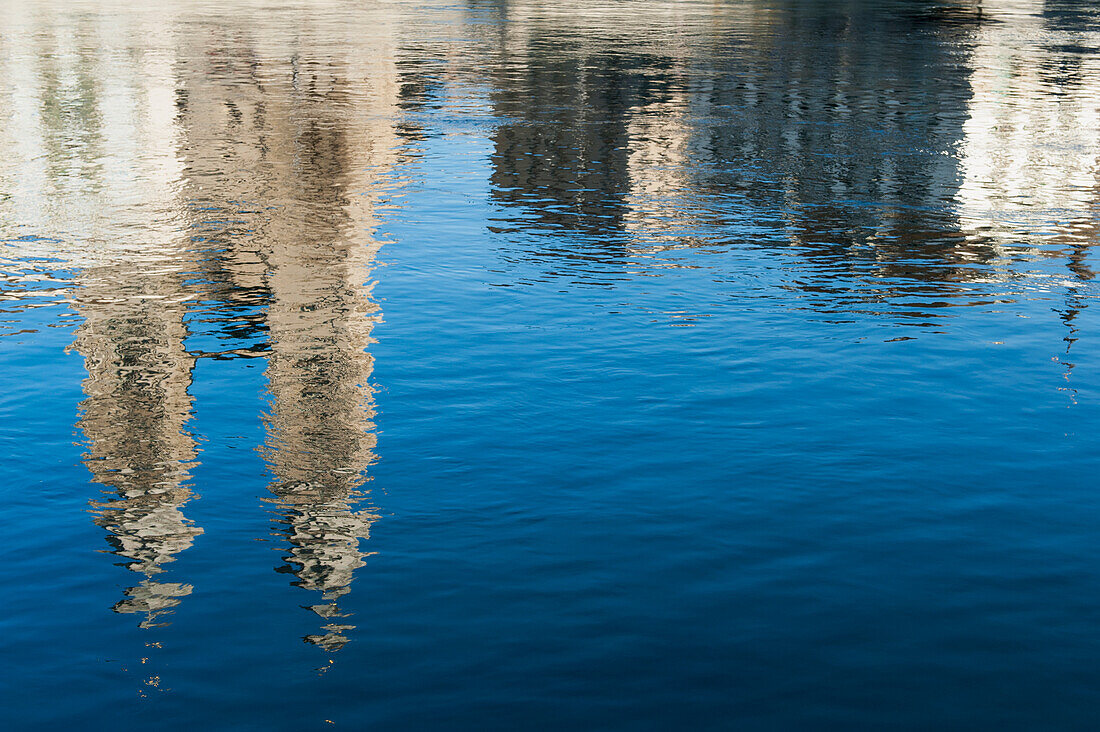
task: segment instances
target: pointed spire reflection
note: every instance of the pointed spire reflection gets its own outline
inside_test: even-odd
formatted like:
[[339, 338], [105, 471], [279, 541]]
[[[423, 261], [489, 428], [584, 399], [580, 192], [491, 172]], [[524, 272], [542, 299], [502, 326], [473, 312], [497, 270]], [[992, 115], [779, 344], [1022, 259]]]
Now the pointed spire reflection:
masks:
[[[316, 129], [295, 139], [296, 147], [306, 150], [310, 164], [301, 169], [300, 195], [326, 215], [310, 221], [309, 227], [275, 243], [267, 255], [272, 273], [268, 283], [273, 292], [267, 314], [270, 350], [267, 373], [272, 402], [266, 420], [268, 435], [264, 453], [275, 480], [271, 489], [281, 510], [278, 526], [288, 545], [281, 571], [293, 573], [295, 585], [321, 594], [321, 601], [308, 607], [321, 618], [321, 631], [304, 639], [329, 651], [345, 645], [352, 626], [336, 601], [349, 592], [355, 570], [364, 565], [366, 555], [360, 547], [377, 515], [361, 507], [366, 470], [374, 461], [373, 390], [369, 384], [374, 360], [367, 350], [374, 324], [381, 318], [377, 306], [370, 298], [370, 265], [380, 243], [369, 236], [365, 226], [375, 214], [369, 196], [349, 192], [375, 189], [378, 160], [354, 162], [356, 150], [371, 150], [368, 140], [346, 139], [352, 132], [334, 125], [325, 134]], [[321, 107], [323, 95], [302, 100]], [[358, 179], [346, 172], [357, 169]], [[328, 80], [338, 89], [339, 79]], [[380, 134], [393, 134], [385, 127]]]
[[59, 15], [41, 7], [24, 7], [5, 18], [25, 28], [24, 43], [0, 52], [0, 65], [15, 84], [0, 90], [7, 124], [0, 125], [0, 140], [8, 156], [0, 167], [0, 214], [35, 234], [22, 240], [30, 252], [35, 242], [49, 245], [34, 252], [40, 261], [59, 263], [73, 275], [65, 290], [56, 291], [82, 320], [72, 347], [83, 356], [86, 374], [78, 424], [87, 444], [85, 463], [104, 495], [92, 505], [96, 524], [106, 530], [111, 552], [139, 577], [114, 606], [116, 612], [140, 615], [143, 628], [155, 625], [193, 589], [185, 582], [161, 580], [167, 566], [203, 532], [182, 513], [192, 494], [188, 477], [196, 455], [195, 441], [186, 429], [193, 408], [189, 390], [194, 362], [185, 349], [186, 272], [199, 256], [179, 233], [173, 215], [181, 170], [171, 94], [175, 82], [171, 56], [152, 53], [119, 54], [114, 48], [119, 38], [155, 35], [159, 18], [123, 15], [101, 24], [93, 14]]
[[109, 532], [108, 542], [123, 565], [145, 578], [125, 591], [126, 597], [114, 605], [115, 612], [142, 614], [141, 627], [151, 627], [193, 589], [190, 584], [157, 581], [155, 577], [203, 532], [184, 516], [183, 507], [193, 496], [188, 484], [190, 467], [196, 456], [195, 442], [185, 428], [192, 412], [192, 399], [188, 392], [194, 360], [184, 349], [183, 305], [156, 290], [179, 291], [175, 278], [145, 279], [122, 265], [92, 269], [81, 275], [83, 287], [76, 295], [77, 308], [85, 318], [73, 345], [84, 356], [87, 373], [79, 423], [89, 446], [84, 459], [96, 482], [104, 486], [106, 498], [92, 503], [96, 524]]
[[[396, 128], [399, 91], [393, 17], [380, 11], [368, 43], [359, 35], [336, 47], [331, 39], [350, 31], [341, 27], [317, 27], [306, 17], [291, 36], [258, 28], [248, 37], [220, 25], [186, 40], [177, 100], [184, 135], [185, 189], [204, 237], [218, 244], [209, 280], [261, 303], [270, 406], [265, 418], [267, 437], [262, 451], [272, 476], [270, 501], [277, 508], [275, 527], [282, 543], [283, 562], [276, 570], [293, 576], [293, 584], [320, 596], [305, 606], [317, 615], [319, 629], [304, 640], [333, 651], [347, 643], [352, 625], [338, 601], [349, 593], [354, 574], [368, 555], [361, 546], [378, 516], [363, 506], [366, 471], [374, 460], [371, 331], [381, 314], [370, 296], [371, 267], [382, 240], [375, 232], [387, 207], [402, 141]], [[325, 53], [304, 53], [315, 42], [324, 43]]]

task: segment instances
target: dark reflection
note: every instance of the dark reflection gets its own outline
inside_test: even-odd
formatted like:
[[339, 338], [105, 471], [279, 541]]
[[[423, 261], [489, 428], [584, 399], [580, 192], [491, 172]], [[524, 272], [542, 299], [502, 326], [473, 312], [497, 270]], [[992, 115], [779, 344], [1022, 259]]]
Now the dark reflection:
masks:
[[965, 17], [966, 6], [944, 7], [914, 23], [901, 8], [836, 7], [802, 2], [788, 11], [767, 16], [756, 32], [761, 41], [738, 55], [737, 63], [722, 71], [704, 98], [709, 108], [729, 111], [725, 119], [710, 128], [700, 146], [714, 157], [705, 180], [695, 181], [704, 196], [730, 195], [756, 217], [772, 220], [785, 239], [766, 237], [756, 245], [795, 247], [802, 266], [788, 285], [806, 294], [815, 310], [839, 314], [880, 309], [924, 323], [935, 318], [931, 309], [959, 297], [964, 304], [975, 299], [966, 283], [980, 277], [995, 251], [984, 241], [966, 239], [952, 205], [960, 184], [956, 150], [962, 139], [970, 91], [966, 64], [967, 30], [942, 19]]
[[[279, 571], [293, 575], [293, 584], [320, 595], [308, 608], [320, 617], [321, 630], [304, 639], [329, 651], [343, 647], [353, 626], [336, 601], [349, 592], [354, 573], [367, 557], [361, 545], [377, 515], [364, 507], [361, 488], [374, 457], [371, 332], [381, 314], [370, 296], [371, 267], [382, 240], [375, 232], [388, 205], [402, 143], [395, 116], [401, 90], [415, 83], [399, 84], [394, 56], [379, 58], [346, 50], [324, 57], [299, 55], [293, 42], [265, 55], [228, 30], [217, 30], [181, 62], [183, 85], [177, 94], [180, 124], [187, 131], [183, 149], [195, 236], [215, 244], [216, 254], [203, 266], [218, 305], [212, 319], [223, 318], [222, 337], [239, 342], [242, 334], [263, 344], [238, 355], [264, 355], [271, 402], [265, 421], [268, 436], [263, 452], [274, 480], [271, 486], [285, 552]], [[220, 305], [223, 297], [242, 307], [233, 313]]]
[[[584, 35], [585, 7], [568, 3], [551, 11], [532, 3], [502, 3], [495, 9], [502, 30], [489, 38], [497, 55], [491, 98], [502, 123], [493, 135], [493, 195], [506, 214], [490, 228], [508, 240], [509, 258], [542, 262], [543, 275], [610, 284], [653, 253], [686, 248], [757, 249], [769, 253], [798, 304], [842, 319], [858, 314], [885, 315], [916, 324], [935, 324], [949, 305], [990, 305], [1019, 297], [1012, 261], [1060, 256], [1038, 232], [1052, 226], [1066, 236], [1078, 236], [1082, 223], [1043, 209], [1030, 236], [986, 218], [979, 209], [1004, 209], [1020, 197], [1047, 196], [1064, 204], [1082, 197], [1066, 179], [1094, 169], [1092, 132], [1096, 127], [1094, 94], [1074, 90], [1074, 80], [1096, 73], [1079, 68], [1089, 56], [1057, 52], [1027, 42], [1028, 25], [1038, 26], [1051, 8], [1038, 3], [958, 1], [934, 3], [827, 3], [647, 4], [602, 9], [598, 43]], [[1012, 124], [985, 117], [988, 106], [1014, 116], [1031, 107], [1076, 118], [1077, 126], [1056, 129], [1062, 159], [1052, 155], [1038, 119], [1027, 121], [1018, 137], [1011, 134]], [[996, 190], [1022, 173], [1034, 175], [1026, 192]], [[1037, 160], [1052, 174], [1034, 181]], [[1088, 210], [1092, 200], [1080, 200], [1076, 211]]]
[[551, 46], [508, 68], [510, 72], [493, 94], [497, 112], [510, 122], [499, 127], [493, 137], [493, 174], [494, 196], [504, 203], [526, 205], [534, 218], [528, 223], [576, 231], [597, 238], [614, 234], [621, 225], [629, 153], [627, 126], [629, 112], [637, 100], [657, 93], [636, 70], [653, 65], [650, 59], [568, 54], [567, 50]]
[[[898, 26], [913, 22], [903, 13], [865, 7], [806, 2], [776, 6], [768, 3], [699, 7], [683, 21], [688, 33], [663, 39], [651, 32], [631, 35], [638, 22], [627, 20], [612, 44], [585, 44], [564, 33], [544, 35], [539, 21], [526, 33], [513, 30], [502, 36], [501, 53], [508, 60], [493, 101], [506, 121], [495, 137], [493, 181], [500, 201], [527, 206], [523, 228], [541, 223], [579, 234], [583, 245], [561, 255], [591, 258], [610, 245], [725, 244], [739, 227], [783, 229], [808, 258], [830, 260], [857, 269], [867, 261], [874, 276], [918, 277], [934, 265], [936, 282], [966, 277], [967, 268], [945, 272], [940, 264], [989, 254], [966, 249], [950, 206], [960, 181], [954, 151], [967, 116], [968, 74], [960, 46], [966, 37], [951, 24], [931, 23], [909, 40]], [[968, 10], [962, 6], [951, 8], [951, 18]]]

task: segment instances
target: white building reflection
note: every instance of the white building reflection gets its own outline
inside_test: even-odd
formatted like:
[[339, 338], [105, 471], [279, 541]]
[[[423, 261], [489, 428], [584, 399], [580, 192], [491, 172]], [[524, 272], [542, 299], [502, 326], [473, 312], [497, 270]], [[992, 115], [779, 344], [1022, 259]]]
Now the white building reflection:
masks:
[[[1092, 250], [1100, 233], [1100, 90], [1093, 81], [1100, 72], [1100, 54], [1096, 53], [1096, 33], [1081, 23], [1060, 24], [1058, 11], [1063, 4], [1041, 0], [983, 0], [987, 14], [998, 22], [983, 24], [973, 38], [971, 93], [960, 164], [963, 179], [958, 196], [959, 215], [970, 239], [992, 242], [1001, 257], [995, 266], [1006, 280], [1018, 269], [1017, 259], [1033, 262], [1029, 296], [1061, 300], [1054, 308], [1066, 327], [1061, 362], [1071, 403], [1076, 403], [1076, 391], [1070, 382], [1075, 365], [1070, 351], [1081, 336], [1077, 321], [1090, 295], [1088, 283], [1095, 278]], [[1042, 266], [1043, 261], [1062, 266]]]
[[[375, 514], [360, 507], [366, 472], [374, 457], [371, 333], [381, 314], [369, 292], [380, 227], [394, 192], [402, 139], [397, 133], [399, 15], [384, 8], [341, 15], [339, 2], [314, 15], [307, 4], [257, 23], [255, 9], [246, 3], [227, 9], [193, 1], [161, 14], [121, 4], [72, 8], [63, 13], [29, 4], [0, 8], [2, 21], [23, 29], [27, 44], [0, 48], [1, 145], [15, 157], [0, 162], [0, 211], [6, 230], [31, 235], [6, 249], [13, 261], [49, 260], [56, 271], [73, 271], [71, 280], [58, 280], [55, 296], [69, 302], [81, 319], [74, 344], [88, 370], [78, 425], [87, 441], [86, 465], [105, 495], [92, 503], [95, 517], [119, 561], [142, 577], [113, 608], [140, 615], [143, 628], [155, 625], [193, 589], [186, 582], [166, 580], [166, 567], [203, 532], [184, 515], [199, 451], [188, 427], [194, 406], [190, 390], [195, 363], [201, 357], [266, 357], [270, 404], [263, 452], [273, 477], [271, 489], [285, 554], [283, 567], [302, 588], [320, 593], [312, 607], [324, 626], [306, 639], [330, 650], [344, 644], [350, 627], [335, 600], [348, 592]], [[248, 321], [265, 341], [262, 346], [205, 353], [190, 346], [189, 318], [201, 300], [203, 316], [230, 321], [239, 310], [263, 306]], [[236, 11], [251, 22], [233, 23]]]
[[[81, 320], [73, 346], [83, 357], [87, 372], [78, 425], [87, 443], [85, 463], [105, 495], [92, 503], [96, 523], [107, 531], [112, 553], [143, 578], [113, 607], [117, 612], [140, 614], [143, 628], [153, 625], [193, 589], [188, 583], [158, 580], [164, 569], [202, 533], [183, 513], [192, 493], [188, 480], [197, 449], [187, 427], [193, 409], [189, 389], [194, 361], [185, 347], [186, 274], [197, 255], [174, 221], [182, 165], [176, 154], [179, 140], [172, 102], [175, 83], [172, 55], [156, 44], [165, 31], [162, 23], [145, 16], [122, 15], [110, 20], [93, 14], [74, 16], [58, 24], [46, 8], [15, 4], [5, 7], [4, 22], [24, 28], [25, 45], [3, 47], [0, 58], [5, 78], [2, 106], [8, 119], [0, 131], [7, 157], [0, 165], [5, 194], [0, 205], [4, 220], [30, 235], [14, 255], [51, 262], [74, 272], [71, 281], [61, 282], [55, 295], [68, 301]], [[141, 53], [122, 53], [121, 43], [136, 36], [150, 41]]]
[[[331, 651], [343, 645], [352, 626], [335, 602], [349, 592], [355, 570], [364, 565], [366, 554], [361, 545], [377, 515], [361, 507], [366, 471], [376, 457], [373, 412], [371, 333], [381, 314], [370, 294], [373, 263], [383, 238], [377, 233], [394, 190], [401, 143], [396, 127], [398, 90], [395, 18], [380, 11], [371, 17], [370, 31], [329, 23], [322, 27], [306, 16], [288, 33], [281, 25], [240, 31], [232, 24], [207, 25], [204, 36], [192, 36], [181, 60], [182, 82], [179, 97], [188, 200], [196, 202], [206, 239], [219, 242], [219, 273], [237, 292], [256, 292], [265, 303], [267, 378], [271, 398], [263, 453], [274, 479], [271, 488], [285, 554], [279, 571], [291, 574], [296, 585], [320, 594], [310, 609], [320, 617], [322, 628], [305, 639]], [[210, 220], [225, 222], [221, 228], [208, 226]]]
[[[1100, 201], [1100, 89], [1092, 82], [1100, 68], [1100, 55], [1088, 51], [1095, 35], [1080, 30], [1061, 30], [1046, 11], [1051, 4], [1038, 0], [985, 0], [986, 13], [998, 22], [983, 23], [974, 36], [970, 81], [972, 91], [960, 154], [963, 179], [957, 199], [965, 227], [975, 236], [993, 237], [1001, 244], [1056, 245], [1068, 254], [1080, 275], [1089, 277], [1073, 247], [1094, 244], [1097, 231], [1097, 205]], [[1052, 37], [1062, 42], [1051, 46]]]

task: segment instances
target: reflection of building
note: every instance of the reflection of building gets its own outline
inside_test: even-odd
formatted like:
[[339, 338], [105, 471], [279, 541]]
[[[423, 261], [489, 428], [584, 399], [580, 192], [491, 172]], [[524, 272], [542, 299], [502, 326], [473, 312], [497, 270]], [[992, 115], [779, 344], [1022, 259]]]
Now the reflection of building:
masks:
[[[504, 122], [494, 133], [493, 196], [517, 213], [515, 227], [499, 226], [494, 230], [523, 234], [522, 256], [612, 265], [636, 254], [671, 248], [721, 245], [767, 250], [799, 264], [792, 286], [813, 309], [884, 311], [926, 323], [932, 316], [926, 308], [891, 303], [907, 298], [974, 303], [968, 286], [997, 254], [990, 245], [964, 236], [953, 204], [961, 182], [957, 153], [967, 116], [969, 72], [964, 60], [971, 29], [984, 23], [979, 4], [958, 0], [933, 13], [905, 4], [746, 3], [735, 6], [707, 4], [563, 4], [507, 3], [500, 11], [510, 22], [497, 39], [501, 84], [492, 93], [493, 106]], [[596, 37], [580, 30], [593, 13], [601, 14]], [[528, 234], [543, 228], [553, 239], [533, 242]]]
[[1096, 275], [1088, 262], [1100, 229], [1100, 90], [1090, 81], [1100, 74], [1100, 60], [1083, 39], [1087, 26], [1072, 14], [1072, 6], [1064, 2], [1036, 0], [985, 0], [987, 11], [1004, 21], [983, 26], [974, 39], [969, 110], [962, 155], [963, 182], [958, 197], [959, 210], [972, 238], [993, 241], [1008, 269], [1014, 257], [1065, 259], [1066, 273], [1052, 271], [1045, 273], [1057, 289], [1064, 289], [1063, 303], [1057, 309], [1066, 327], [1064, 368], [1067, 381], [1074, 368], [1069, 352], [1079, 335], [1076, 318], [1087, 305], [1079, 286]]
[[[56, 8], [36, 3], [4, 3], [0, 5], [0, 20], [9, 32], [18, 34], [21, 43], [0, 45], [0, 142], [6, 154], [0, 162], [0, 219], [7, 241], [0, 254], [4, 260], [4, 279], [12, 283], [15, 298], [21, 286], [43, 291], [42, 280], [54, 285], [49, 296], [63, 301], [71, 284], [63, 272], [128, 258], [155, 267], [171, 268], [180, 243], [174, 236], [173, 212], [177, 202], [173, 186], [181, 171], [175, 150], [172, 55], [162, 50], [165, 17], [122, 13], [106, 18], [93, 13], [57, 14]], [[147, 39], [140, 51], [122, 52], [128, 38]], [[41, 266], [20, 280], [19, 269], [33, 269], [36, 262]]]
[[147, 277], [136, 267], [117, 265], [86, 270], [79, 280], [83, 286], [77, 293], [77, 309], [84, 318], [74, 346], [83, 354], [88, 373], [79, 424], [89, 445], [85, 462], [97, 482], [109, 488], [107, 500], [96, 502], [97, 524], [108, 530], [113, 551], [129, 568], [146, 576], [141, 584], [126, 591], [128, 598], [115, 605], [116, 612], [144, 612], [143, 628], [191, 591], [190, 585], [152, 580], [203, 531], [190, 523], [181, 510], [192, 494], [187, 485], [189, 468], [196, 455], [194, 441], [186, 431], [192, 401], [188, 391], [194, 361], [184, 349], [183, 305], [178, 301], [179, 279]]
[[[756, 3], [738, 7], [660, 4], [600, 11], [623, 13], [613, 26], [621, 34], [589, 41], [581, 30], [569, 34], [569, 10], [529, 12], [528, 3], [507, 4], [509, 26], [498, 39], [502, 82], [493, 95], [495, 109], [507, 121], [495, 136], [494, 180], [500, 200], [524, 204], [549, 224], [576, 230], [614, 230], [625, 216], [640, 233], [648, 218], [658, 240], [665, 220], [693, 199], [718, 212], [734, 201], [770, 215], [780, 208], [799, 212], [792, 235], [813, 241], [822, 226], [845, 238], [848, 231], [830, 218], [822, 204], [837, 200], [883, 201], [892, 211], [844, 210], [862, 239], [867, 231], [885, 233], [905, 218], [897, 209], [949, 201], [958, 184], [954, 161], [944, 153], [960, 140], [966, 78], [946, 38], [926, 30], [928, 37], [899, 44], [898, 18], [878, 18], [847, 8], [808, 3], [782, 10]], [[913, 120], [906, 107], [939, 109], [934, 119]], [[572, 8], [573, 23], [580, 25], [594, 10], [587, 5]], [[931, 104], [946, 91], [955, 95], [956, 109]], [[837, 32], [859, 33], [859, 44], [835, 43]], [[630, 33], [641, 22], [647, 29]]]
[[[160, 581], [166, 566], [202, 532], [183, 516], [197, 447], [186, 429], [193, 405], [189, 390], [196, 358], [267, 357], [271, 402], [265, 451], [287, 550], [285, 568], [299, 585], [323, 594], [314, 610], [325, 619], [325, 631], [308, 639], [330, 649], [345, 641], [335, 600], [346, 592], [365, 555], [359, 545], [375, 516], [356, 507], [366, 470], [374, 458], [371, 333], [378, 316], [368, 283], [401, 139], [396, 120], [404, 74], [397, 74], [394, 8], [356, 12], [354, 24], [342, 13], [312, 13], [308, 5], [264, 16], [246, 2], [210, 15], [204, 3], [182, 3], [166, 13], [134, 9], [119, 2], [69, 14], [30, 5], [0, 8], [7, 27], [25, 30], [26, 45], [0, 47], [0, 139], [17, 158], [0, 161], [0, 221], [28, 239], [4, 248], [27, 260], [42, 253], [77, 273], [57, 290], [83, 318], [75, 343], [88, 368], [80, 425], [88, 441], [87, 465], [107, 493], [93, 508], [117, 556], [146, 578], [114, 607], [121, 612], [142, 612], [147, 626], [192, 590], [188, 584]], [[189, 346], [193, 328], [204, 329], [203, 351]], [[249, 22], [233, 22], [240, 8]], [[4, 276], [18, 286], [19, 273]]]
[[294, 584], [321, 593], [321, 600], [310, 608], [324, 620], [323, 632], [305, 639], [330, 650], [342, 647], [350, 628], [335, 601], [349, 591], [355, 570], [365, 563], [361, 544], [376, 516], [358, 508], [366, 469], [374, 459], [371, 334], [378, 312], [368, 281], [380, 239], [376, 236], [401, 141], [394, 126], [398, 89], [391, 20], [378, 16], [373, 35], [345, 27], [315, 27], [306, 19], [289, 36], [280, 28], [252, 27], [245, 33], [224, 24], [205, 29], [209, 36], [189, 38], [179, 99], [189, 199], [196, 201], [195, 219], [205, 237], [220, 244], [217, 268], [208, 278], [263, 303], [270, 405], [264, 454], [274, 478], [272, 489], [287, 552], [282, 570], [295, 576]]
[[[379, 10], [370, 33], [332, 13], [294, 12], [294, 22], [272, 15], [266, 23], [200, 22], [204, 9], [198, 4], [181, 6], [171, 15], [141, 12], [77, 13], [56, 23], [56, 34], [33, 32], [46, 19], [33, 8], [0, 10], [11, 24], [27, 28], [28, 48], [0, 48], [0, 63], [11, 83], [0, 82], [5, 147], [24, 157], [0, 162], [0, 215], [50, 242], [29, 242], [78, 272], [66, 297], [83, 318], [75, 344], [88, 369], [80, 423], [89, 444], [86, 463], [107, 494], [94, 510], [117, 556], [146, 578], [115, 606], [119, 612], [142, 612], [147, 626], [192, 590], [188, 584], [158, 581], [166, 566], [202, 532], [183, 516], [197, 447], [186, 429], [193, 405], [188, 390], [196, 357], [267, 356], [271, 401], [265, 450], [288, 552], [285, 569], [324, 598], [314, 606], [327, 628], [309, 639], [331, 649], [345, 640], [335, 600], [346, 592], [365, 555], [359, 546], [375, 516], [355, 508], [366, 468], [374, 458], [369, 342], [377, 313], [367, 282], [380, 239], [376, 234], [401, 141], [394, 126], [399, 89], [391, 16]], [[197, 326], [235, 343], [201, 352], [189, 347], [188, 311], [201, 313]], [[142, 38], [142, 51], [122, 53], [115, 45]], [[172, 30], [181, 18], [190, 21], [186, 34]]]
[[47, 8], [15, 5], [4, 21], [25, 29], [25, 43], [2, 49], [0, 61], [9, 84], [3, 87], [3, 148], [10, 157], [0, 163], [3, 218], [27, 232], [26, 255], [52, 258], [76, 272], [64, 295], [82, 319], [74, 346], [83, 355], [87, 374], [79, 424], [87, 443], [86, 463], [96, 482], [105, 487], [103, 499], [94, 503], [97, 524], [109, 532], [108, 542], [123, 564], [145, 578], [114, 606], [119, 613], [141, 613], [144, 628], [192, 591], [189, 584], [156, 579], [200, 531], [182, 513], [192, 494], [187, 482], [196, 449], [187, 427], [192, 405], [189, 390], [193, 361], [185, 347], [183, 274], [193, 256], [174, 227], [175, 185], [182, 170], [176, 153], [171, 59], [152, 47], [131, 55], [117, 52], [120, 35], [156, 38], [159, 26], [148, 18], [121, 16], [108, 25], [93, 16], [77, 16], [56, 28]]
[[[1064, 246], [1074, 274], [1090, 278], [1082, 248], [1095, 242], [1097, 231], [1096, 205], [1100, 200], [1100, 91], [1090, 82], [1100, 70], [1100, 61], [1095, 54], [1071, 51], [1080, 40], [1080, 26], [1064, 31], [1044, 12], [1056, 4], [1037, 0], [986, 0], [987, 11], [1003, 21], [984, 25], [975, 37], [970, 82], [972, 89], [962, 151], [963, 182], [959, 194], [959, 208], [968, 228], [977, 236], [992, 238], [1002, 245], [1016, 243]], [[1039, 45], [1034, 39], [1061, 37], [1061, 46]], [[1045, 234], [1021, 243], [1020, 230]]]
[[803, 256], [816, 263], [831, 262], [830, 273], [850, 272], [852, 285], [872, 279], [879, 298], [886, 278], [903, 287], [916, 281], [941, 283], [949, 294], [952, 282], [968, 277], [966, 264], [983, 253], [959, 251], [958, 224], [950, 208], [960, 180], [953, 152], [964, 132], [967, 69], [958, 59], [966, 28], [909, 14], [904, 5], [878, 7], [801, 3], [788, 10], [755, 14], [750, 29], [755, 40], [717, 80], [709, 97], [715, 109], [727, 110], [728, 122], [711, 126], [701, 147], [712, 152], [717, 171], [703, 184], [709, 195], [723, 196], [748, 210], [754, 219], [774, 222]]

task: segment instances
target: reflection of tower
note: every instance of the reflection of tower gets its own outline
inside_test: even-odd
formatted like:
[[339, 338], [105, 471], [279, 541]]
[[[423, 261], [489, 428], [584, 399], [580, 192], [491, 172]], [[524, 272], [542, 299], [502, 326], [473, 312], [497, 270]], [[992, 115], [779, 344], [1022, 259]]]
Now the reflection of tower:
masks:
[[85, 398], [79, 423], [89, 444], [85, 462], [97, 482], [109, 488], [110, 499], [94, 504], [97, 515], [96, 523], [107, 530], [113, 550], [129, 568], [146, 576], [144, 582], [126, 591], [128, 598], [114, 605], [117, 612], [146, 614], [141, 627], [149, 627], [157, 616], [179, 603], [179, 598], [192, 592], [190, 585], [152, 580], [202, 532], [185, 518], [181, 510], [192, 494], [186, 484], [190, 462], [195, 458], [195, 442], [184, 430], [191, 411], [190, 383], [193, 361], [184, 348], [183, 306], [179, 301], [179, 280], [173, 277], [148, 277], [128, 266], [112, 265], [85, 271], [77, 297], [77, 308], [84, 318], [74, 346], [83, 354], [88, 375], [84, 383]]
[[9, 118], [0, 131], [11, 157], [0, 165], [4, 217], [35, 237], [46, 237], [31, 243], [42, 257], [42, 241], [49, 242], [49, 255], [76, 272], [68, 298], [82, 321], [73, 347], [83, 355], [87, 372], [79, 425], [87, 441], [86, 465], [106, 496], [93, 504], [97, 524], [109, 532], [108, 543], [124, 565], [145, 577], [114, 606], [117, 612], [145, 614], [140, 624], [145, 628], [192, 590], [190, 585], [153, 579], [202, 532], [181, 513], [191, 494], [186, 478], [197, 450], [185, 427], [191, 412], [190, 382], [193, 363], [185, 349], [183, 286], [189, 258], [174, 227], [175, 187], [180, 171], [172, 94], [172, 59], [153, 44], [139, 52], [120, 53], [117, 43], [128, 37], [159, 38], [158, 19], [122, 14], [110, 18], [82, 13], [55, 19], [48, 9], [25, 6], [9, 8], [5, 21], [23, 29], [26, 43], [0, 52], [5, 77], [16, 83], [0, 87], [0, 107]]
[[[286, 213], [297, 214], [285, 235], [265, 243], [271, 295], [268, 317], [271, 350], [267, 372], [272, 398], [266, 456], [276, 480], [272, 490], [284, 512], [281, 520], [290, 546], [284, 569], [297, 576], [296, 585], [322, 593], [323, 602], [310, 608], [327, 621], [323, 633], [306, 639], [332, 651], [344, 645], [349, 626], [336, 620], [343, 616], [335, 601], [349, 591], [354, 571], [365, 563], [358, 542], [366, 538], [375, 515], [355, 510], [366, 469], [374, 461], [373, 402], [370, 378], [374, 361], [367, 351], [378, 309], [369, 296], [370, 267], [380, 242], [370, 235], [376, 223], [377, 198], [397, 143], [391, 119], [371, 122], [328, 120], [334, 99], [346, 93], [347, 82], [326, 70], [299, 68], [298, 73], [309, 78], [308, 92], [297, 96], [297, 112], [311, 120], [309, 125], [294, 125], [293, 147], [300, 151], [300, 163], [290, 180], [273, 180], [275, 186], [293, 186], [298, 196], [288, 202]], [[373, 116], [386, 111], [356, 105], [354, 113]]]
[[219, 24], [185, 52], [179, 106], [187, 138], [183, 144], [189, 194], [205, 212], [206, 236], [219, 240], [219, 271], [210, 277], [256, 294], [266, 306], [267, 375], [271, 399], [264, 456], [274, 477], [271, 489], [287, 554], [281, 571], [295, 575], [294, 585], [321, 593], [321, 601], [310, 608], [323, 619], [324, 632], [305, 639], [330, 650], [344, 645], [348, 628], [335, 601], [349, 591], [355, 570], [365, 563], [360, 544], [376, 516], [358, 508], [366, 469], [374, 459], [373, 400], [369, 383], [373, 362], [367, 350], [378, 308], [371, 300], [367, 279], [380, 241], [374, 236], [399, 143], [394, 116], [397, 100], [396, 61], [389, 36], [392, 21], [378, 17], [374, 36], [340, 26], [315, 27], [313, 18], [303, 18], [288, 35], [283, 24], [252, 26], [244, 33]]
[[[369, 265], [378, 245], [350, 230], [358, 221], [351, 219], [343, 175], [338, 171], [316, 172], [318, 181], [329, 181], [317, 190], [314, 202], [325, 216], [297, 236], [278, 242], [270, 253], [272, 295], [268, 313], [271, 352], [267, 372], [272, 398], [265, 455], [276, 479], [272, 489], [284, 513], [280, 520], [290, 545], [284, 571], [293, 572], [300, 587], [321, 592], [324, 603], [311, 608], [327, 621], [325, 634], [306, 638], [328, 649], [340, 648], [347, 639], [341, 633], [351, 627], [335, 621], [341, 614], [334, 601], [349, 591], [354, 570], [365, 563], [358, 543], [367, 537], [374, 515], [354, 510], [366, 469], [374, 459], [373, 400], [369, 382], [374, 362], [367, 350], [378, 307], [369, 299]], [[330, 150], [314, 150], [320, 160], [346, 152], [341, 141]], [[326, 164], [339, 165], [338, 157], [326, 160]], [[302, 145], [315, 144], [317, 140], [303, 140]]]

